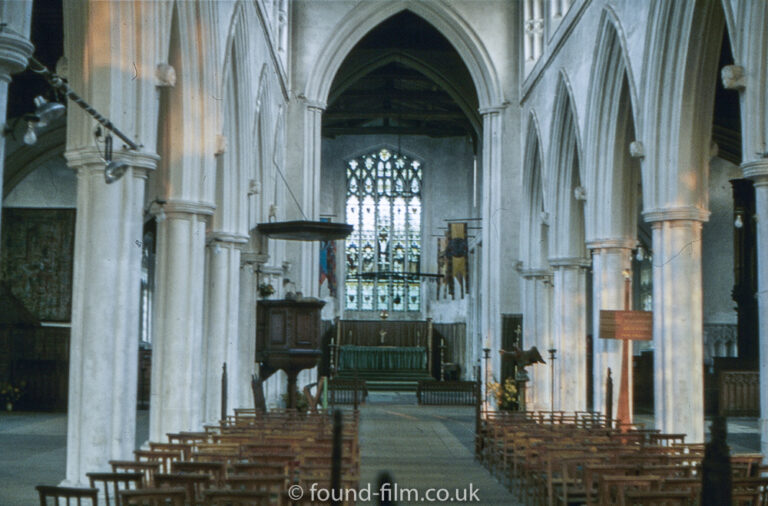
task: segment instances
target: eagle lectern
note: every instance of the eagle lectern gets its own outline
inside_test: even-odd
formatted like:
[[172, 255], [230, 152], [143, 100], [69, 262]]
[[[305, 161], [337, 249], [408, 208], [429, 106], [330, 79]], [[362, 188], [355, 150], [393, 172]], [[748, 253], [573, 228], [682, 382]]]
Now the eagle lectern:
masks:
[[296, 408], [296, 381], [298, 373], [302, 370], [314, 367], [318, 362], [321, 355], [320, 313], [325, 302], [314, 298], [304, 298], [295, 300], [284, 299], [278, 300], [259, 300], [257, 306], [256, 362], [260, 364], [260, 381], [264, 381], [278, 369], [284, 370], [288, 377], [288, 408]]

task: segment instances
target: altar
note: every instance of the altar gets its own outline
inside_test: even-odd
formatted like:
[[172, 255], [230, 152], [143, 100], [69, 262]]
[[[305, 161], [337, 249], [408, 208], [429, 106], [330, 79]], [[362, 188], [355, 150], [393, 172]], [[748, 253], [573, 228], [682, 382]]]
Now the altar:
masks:
[[427, 356], [427, 348], [422, 346], [375, 346], [341, 345], [339, 351], [339, 360], [338, 365], [339, 371], [356, 370], [426, 370], [428, 365]]

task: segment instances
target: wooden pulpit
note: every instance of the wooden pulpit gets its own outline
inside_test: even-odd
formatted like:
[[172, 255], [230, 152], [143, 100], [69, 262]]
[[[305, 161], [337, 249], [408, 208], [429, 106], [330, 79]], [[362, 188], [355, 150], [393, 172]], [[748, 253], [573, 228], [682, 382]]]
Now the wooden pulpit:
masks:
[[284, 370], [288, 377], [288, 408], [296, 408], [296, 379], [299, 371], [316, 366], [321, 356], [320, 329], [320, 313], [325, 302], [314, 298], [294, 300], [262, 300], [257, 303], [256, 361], [260, 364], [260, 380], [263, 381], [278, 369]]

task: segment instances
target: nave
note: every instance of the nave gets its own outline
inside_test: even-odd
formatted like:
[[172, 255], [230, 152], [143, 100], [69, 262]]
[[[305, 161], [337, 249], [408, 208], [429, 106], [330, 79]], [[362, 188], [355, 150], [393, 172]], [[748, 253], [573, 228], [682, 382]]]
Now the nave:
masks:
[[[359, 442], [360, 446], [360, 486], [370, 483], [373, 491], [382, 472], [388, 472], [398, 484], [398, 488], [413, 488], [423, 492], [431, 488], [462, 489], [471, 485], [479, 491], [480, 504], [526, 504], [518, 499], [517, 490], [509, 491], [474, 458], [475, 431], [474, 408], [465, 406], [418, 406], [412, 393], [371, 392], [367, 403], [360, 406]], [[40, 483], [53, 484], [63, 481], [66, 456], [66, 415], [60, 413], [0, 412], [0, 505], [23, 506], [37, 503], [37, 494], [34, 487]], [[759, 436], [757, 420], [753, 418], [729, 418], [728, 423], [728, 443], [732, 453], [751, 453], [759, 450]], [[146, 441], [148, 436], [148, 411], [140, 410], [137, 414], [136, 441]], [[636, 421], [652, 427], [652, 417], [640, 415]]]

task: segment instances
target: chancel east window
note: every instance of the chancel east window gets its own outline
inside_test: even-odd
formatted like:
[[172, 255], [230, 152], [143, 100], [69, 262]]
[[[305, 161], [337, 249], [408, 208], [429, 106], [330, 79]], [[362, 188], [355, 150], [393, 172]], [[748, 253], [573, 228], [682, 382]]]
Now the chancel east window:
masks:
[[347, 188], [346, 199], [346, 222], [355, 226], [346, 243], [345, 309], [365, 311], [420, 311], [420, 283], [418, 275], [408, 276], [420, 272], [421, 246], [422, 180], [422, 163], [384, 148], [348, 161], [346, 165]]

